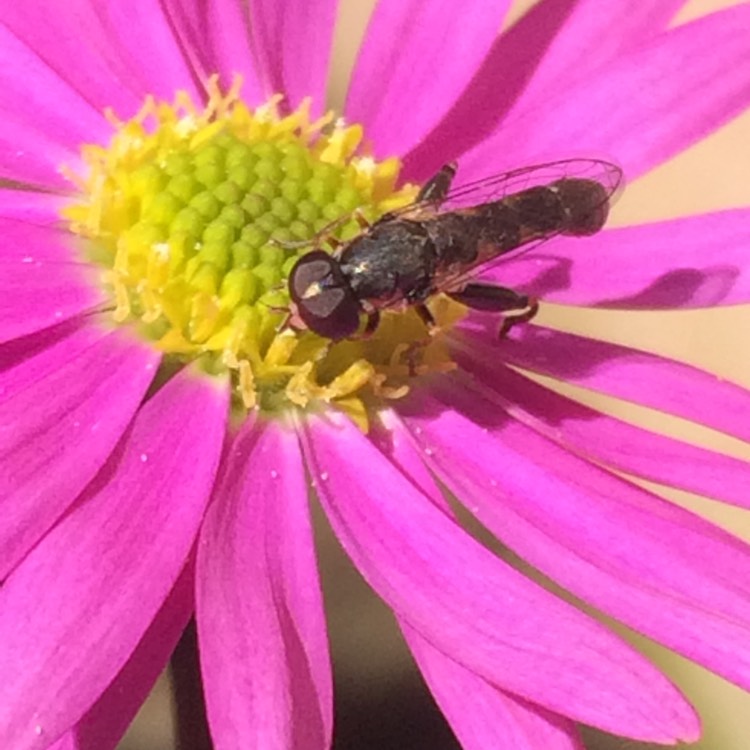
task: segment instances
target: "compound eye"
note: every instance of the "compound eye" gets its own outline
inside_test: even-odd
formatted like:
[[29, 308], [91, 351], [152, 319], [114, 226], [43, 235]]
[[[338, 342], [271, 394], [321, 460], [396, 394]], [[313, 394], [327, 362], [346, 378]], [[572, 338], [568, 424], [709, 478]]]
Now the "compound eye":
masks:
[[359, 303], [336, 261], [324, 251], [313, 251], [301, 257], [292, 269], [289, 278], [289, 294], [297, 309], [297, 312], [309, 329], [321, 336], [335, 340], [342, 339], [352, 335], [359, 327], [360, 307]]

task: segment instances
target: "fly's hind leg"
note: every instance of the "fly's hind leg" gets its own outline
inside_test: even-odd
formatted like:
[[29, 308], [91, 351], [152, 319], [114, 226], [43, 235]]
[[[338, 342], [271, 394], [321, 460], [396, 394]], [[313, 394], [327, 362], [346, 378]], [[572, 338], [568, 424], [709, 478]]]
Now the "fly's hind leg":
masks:
[[439, 330], [434, 317], [427, 306], [423, 302], [415, 305], [414, 309], [421, 320], [424, 324], [427, 330], [430, 335], [435, 335]]
[[366, 310], [367, 317], [365, 327], [362, 333], [362, 338], [370, 338], [374, 333], [378, 327], [380, 320], [380, 312], [374, 308], [370, 310]]
[[423, 185], [418, 194], [417, 198], [417, 202], [429, 202], [437, 205], [441, 204], [448, 194], [450, 187], [457, 170], [457, 164], [454, 162], [443, 165], [439, 171]]
[[503, 321], [499, 331], [499, 338], [504, 338], [514, 326], [531, 320], [538, 313], [539, 303], [535, 298], [519, 294], [511, 289], [486, 284], [470, 283], [461, 291], [449, 293], [451, 298], [473, 309], [490, 312], [504, 313]]

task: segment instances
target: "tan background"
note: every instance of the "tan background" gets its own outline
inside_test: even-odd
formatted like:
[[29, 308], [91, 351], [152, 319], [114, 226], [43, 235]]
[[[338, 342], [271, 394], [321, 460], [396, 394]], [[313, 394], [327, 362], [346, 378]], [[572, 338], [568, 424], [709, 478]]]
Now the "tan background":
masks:
[[[349, 565], [325, 527], [321, 523], [320, 548], [337, 681], [337, 750], [440, 750], [458, 747], [434, 710], [387, 611], [369, 592]], [[730, 206], [748, 205], [750, 192], [750, 112], [671, 163], [629, 187], [616, 206], [611, 223], [623, 224]], [[747, 351], [750, 329], [750, 308], [670, 314], [600, 313], [577, 316], [547, 307], [542, 322], [635, 345], [703, 366], [750, 388], [750, 357]], [[750, 696], [699, 668], [640, 639], [635, 642], [661, 664], [696, 703], [705, 721], [704, 741], [693, 747], [714, 750], [748, 750], [750, 746]], [[332, 72], [330, 101], [339, 107], [373, 0], [342, 0]], [[168, 683], [163, 679], [122, 744], [120, 750], [166, 750], [172, 747]], [[676, 493], [672, 496], [750, 540], [749, 514]], [[586, 731], [586, 746], [591, 750], [633, 749], [649, 747]], [[750, 459], [750, 447], [696, 430], [691, 437]], [[678, 23], [733, 3], [720, 0], [692, 0], [679, 16]], [[669, 431], [676, 426], [654, 415], [610, 405], [611, 409]], [[516, 3], [514, 18], [532, 3], [526, 0]], [[748, 66], [750, 62], [750, 28], [748, 32]], [[601, 0], [602, 12], [606, 12], [607, 0]]]

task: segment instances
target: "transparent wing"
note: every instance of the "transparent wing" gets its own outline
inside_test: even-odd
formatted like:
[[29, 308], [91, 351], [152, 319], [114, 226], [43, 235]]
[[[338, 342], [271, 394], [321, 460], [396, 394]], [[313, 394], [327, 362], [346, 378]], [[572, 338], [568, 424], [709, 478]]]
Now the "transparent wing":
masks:
[[611, 205], [622, 185], [623, 179], [622, 170], [614, 164], [603, 160], [575, 158], [520, 168], [466, 183], [460, 184], [460, 166], [454, 181], [459, 184], [450, 190], [443, 200], [439, 202], [429, 200], [417, 201], [387, 214], [387, 218], [395, 217], [418, 216], [429, 213], [452, 211], [476, 206], [500, 200], [507, 196], [538, 186], [544, 186], [566, 178], [578, 178], [596, 181], [605, 188], [607, 202]]

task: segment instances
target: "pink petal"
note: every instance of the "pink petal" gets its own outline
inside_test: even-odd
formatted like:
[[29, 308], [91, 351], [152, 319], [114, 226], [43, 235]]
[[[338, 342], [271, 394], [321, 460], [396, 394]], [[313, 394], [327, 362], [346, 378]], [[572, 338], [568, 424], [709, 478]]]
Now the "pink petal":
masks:
[[229, 452], [222, 482], [206, 518], [201, 537], [198, 560], [197, 617], [207, 707], [212, 736], [218, 750], [245, 747], [322, 750], [329, 747], [332, 733], [332, 688], [326, 632], [307, 502], [307, 487], [296, 435], [277, 425], [246, 425]]
[[623, 167], [627, 179], [633, 180], [699, 140], [745, 109], [750, 101], [750, 68], [747, 64], [747, 29], [750, 24], [750, 5], [742, 4], [704, 17], [665, 33], [605, 66], [580, 84], [567, 88], [548, 98], [541, 112], [535, 109], [506, 120], [495, 134], [460, 158], [462, 181], [484, 176], [507, 168], [567, 156], [583, 155], [608, 157]]
[[536, 326], [518, 326], [503, 342], [501, 353], [505, 362], [537, 373], [546, 375], [687, 419], [748, 441], [750, 437], [750, 392], [715, 375], [676, 361], [630, 348]]
[[92, 269], [84, 265], [75, 263], [51, 263], [28, 256], [17, 260], [0, 259], [0, 342], [8, 341], [49, 327], [94, 309], [107, 300], [104, 291], [98, 286]]
[[571, 722], [504, 693], [436, 649], [416, 631], [406, 626], [402, 626], [404, 636], [435, 699], [461, 744], [462, 750], [486, 750], [490, 748], [521, 750], [585, 750], [575, 727]]
[[440, 123], [405, 159], [408, 179], [425, 181], [446, 161], [455, 158], [490, 135], [510, 113], [541, 103], [552, 93], [566, 89], [579, 80], [662, 31], [684, 0], [648, 0], [635, 4], [627, 0], [610, 0], [604, 9], [600, 0], [541, 0], [496, 40], [483, 63], [463, 93]]
[[[74, 248], [75, 238], [71, 233], [56, 226], [51, 222], [44, 222], [40, 224], [34, 224], [15, 217], [0, 217], [0, 262], [21, 262], [46, 261], [62, 263], [74, 263], [80, 261]], [[34, 192], [26, 195], [36, 195]]]
[[64, 164], [70, 166], [79, 164], [78, 154], [57, 142], [51, 131], [42, 130], [44, 123], [32, 125], [12, 116], [0, 118], [0, 179], [54, 190], [68, 190], [71, 184], [58, 170], [59, 166]]
[[100, 469], [125, 430], [154, 376], [160, 357], [154, 349], [134, 339], [129, 332], [118, 331], [98, 341], [74, 358], [59, 364], [18, 394], [2, 403], [0, 426], [0, 506], [4, 521], [0, 529], [0, 581], [4, 578], [49, 529]]
[[35, 225], [52, 226], [60, 224], [60, 209], [70, 200], [65, 196], [49, 193], [1, 188], [0, 193], [0, 217]]
[[177, 643], [193, 612], [193, 571], [191, 564], [182, 574], [125, 665], [97, 701], [76, 725], [47, 750], [114, 750], [159, 676], [165, 667]]
[[265, 92], [283, 93], [291, 109], [296, 106], [306, 97], [312, 97], [312, 111], [317, 114], [325, 108], [325, 96], [333, 29], [335, 24], [337, 5], [336, 0], [285, 0], [282, 4], [275, 0], [249, 0], [249, 24], [253, 51]]
[[607, 230], [588, 240], [561, 238], [535, 252], [509, 259], [489, 272], [486, 277], [554, 303], [630, 309], [652, 309], [710, 307], [750, 302], [750, 267], [746, 261], [750, 242], [750, 209], [737, 209], [636, 226]]
[[427, 0], [381, 0], [376, 6], [354, 70], [345, 109], [348, 118], [365, 126], [365, 131], [373, 141], [377, 156], [402, 154], [413, 148], [446, 113], [478, 70], [497, 35], [508, 6], [504, 0], [471, 0], [461, 4], [459, 23], [455, 6], [450, 3], [438, 3]]
[[58, 170], [63, 163], [73, 164], [78, 162], [78, 147], [81, 143], [104, 141], [112, 129], [105, 118], [71, 87], [31, 49], [23, 43], [4, 26], [0, 25], [0, 109], [3, 113], [0, 123], [0, 177], [17, 182], [31, 182], [45, 187], [66, 188], [70, 186]]
[[429, 500], [351, 422], [332, 414], [325, 419], [309, 416], [303, 436], [304, 453], [319, 495], [338, 538], [367, 581], [406, 622], [441, 651], [491, 683], [550, 709], [610, 731], [636, 738], [663, 741], [695, 737], [698, 730], [693, 712], [663, 676], [610, 632], [527, 579], [483, 548]]
[[600, 609], [746, 688], [750, 685], [750, 583], [750, 547], [711, 524], [572, 454], [519, 423], [463, 381], [440, 383], [439, 401], [424, 394], [408, 403], [408, 421], [415, 442], [438, 477], [499, 538], [538, 570]]
[[50, 372], [64, 366], [78, 357], [90, 347], [95, 345], [111, 332], [108, 323], [93, 315], [89, 320], [72, 320], [3, 345], [2, 350], [3, 355], [0, 364], [0, 403], [14, 396], [38, 381], [48, 377]]
[[[45, 60], [61, 81], [66, 80], [99, 111], [110, 105], [122, 119], [134, 115], [147, 93], [171, 102], [177, 90], [185, 90], [199, 102], [202, 89], [195, 86], [191, 68], [184, 56], [162, 2], [158, 0], [141, 0], [136, 3], [123, 3], [118, 0], [71, 0], [63, 5], [30, 4], [37, 7], [2, 10], [0, 18], [15, 35]], [[25, 80], [25, 70], [18, 59], [11, 69], [20, 81]], [[93, 131], [75, 143], [102, 141]], [[72, 113], [60, 110], [70, 118]]]
[[[399, 619], [399, 623], [405, 638], [430, 689], [460, 742], [464, 750], [484, 750], [488, 748], [511, 748], [515, 750], [529, 750], [534, 747], [543, 750], [584, 750], [573, 725], [564, 719], [504, 693], [435, 648], [407, 623]], [[409, 479], [416, 483], [439, 509], [449, 517], [454, 518], [451, 508], [435, 484], [421, 457], [416, 451], [404, 431], [390, 413], [382, 413], [382, 420], [390, 429], [382, 431], [376, 427], [369, 433], [375, 443]]]
[[102, 340], [109, 333], [109, 329], [93, 316], [90, 324], [86, 321], [70, 321], [21, 339], [16, 340], [2, 346], [2, 360], [0, 366], [0, 403], [6, 401], [38, 381], [47, 377], [56, 369], [64, 367]]
[[252, 105], [260, 105], [273, 91], [264, 87], [250, 44], [250, 19], [245, 5], [237, 0], [214, 0], [210, 3], [197, 3], [192, 0], [164, 0], [164, 5], [171, 19], [182, 46], [200, 80], [206, 81], [210, 75], [219, 74], [221, 87], [228, 89], [237, 74], [243, 79], [242, 99]]
[[750, 463], [651, 432], [606, 415], [560, 395], [497, 363], [497, 347], [472, 347], [464, 353], [457, 351], [457, 360], [461, 367], [479, 379], [483, 386], [494, 391], [486, 396], [501, 405], [502, 409], [524, 424], [579, 455], [642, 478], [744, 507], [750, 507]]
[[[142, 95], [149, 93], [160, 99], [172, 101], [177, 90], [185, 91], [196, 101], [201, 101], [202, 81], [196, 85], [191, 67], [184, 54], [162, 0], [140, 0], [136, 3], [124, 3], [119, 0], [87, 0], [88, 12], [95, 15], [107, 39], [116, 49], [118, 54], [127, 68], [130, 79]], [[132, 115], [128, 112], [122, 114], [123, 118]]]
[[141, 409], [125, 439], [79, 501], [6, 580], [0, 592], [0, 701], [5, 713], [0, 729], [0, 746], [21, 750], [45, 748], [78, 721], [97, 699], [127, 661], [173, 587], [193, 545], [218, 464], [227, 413], [228, 398], [226, 385], [187, 370], [162, 387]]
[[[648, 0], [634, 4], [625, 0], [609, 0], [605, 8], [598, 0], [582, 0], [574, 4], [554, 0], [534, 7], [527, 15], [532, 17], [522, 19], [515, 31], [512, 48], [519, 55], [540, 45], [539, 25], [549, 23], [549, 15], [565, 12], [566, 16], [559, 32], [551, 40], [521, 95], [514, 103], [514, 110], [529, 109], [544, 102], [549, 94], [587, 78], [594, 71], [618, 57], [626, 55], [662, 32], [684, 4], [684, 0]], [[505, 59], [508, 77], [519, 76], [510, 59]], [[512, 28], [507, 35], [514, 34]]]
[[[44, 61], [51, 71], [88, 102], [95, 110], [102, 111], [107, 107], [112, 107], [123, 116], [134, 113], [140, 105], [144, 91], [133, 78], [126, 62], [118, 53], [117, 39], [111, 36], [99, 20], [97, 10], [103, 4], [85, 0], [66, 0], [65, 4], [32, 2], [26, 3], [4, 3], [0, 12], [0, 23]], [[22, 68], [15, 66], [8, 71], [23, 80]]]

